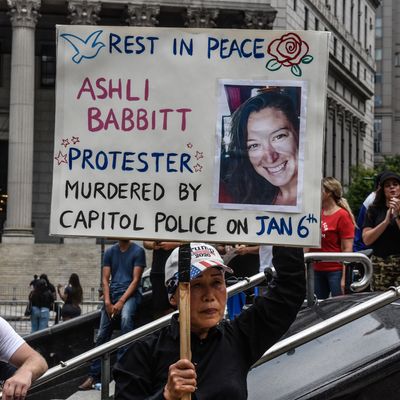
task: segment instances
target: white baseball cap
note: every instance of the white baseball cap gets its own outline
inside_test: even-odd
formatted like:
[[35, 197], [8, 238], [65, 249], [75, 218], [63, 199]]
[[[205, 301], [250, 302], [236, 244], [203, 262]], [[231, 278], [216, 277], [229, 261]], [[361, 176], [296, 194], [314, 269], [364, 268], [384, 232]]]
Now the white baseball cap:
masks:
[[[225, 265], [218, 251], [212, 246], [205, 243], [190, 243], [191, 251], [190, 281], [193, 280], [208, 268], [215, 267], [220, 268], [224, 271], [231, 273], [234, 271], [229, 267]], [[178, 263], [179, 257], [179, 248], [175, 248], [167, 260], [165, 267], [165, 285], [167, 285], [169, 297], [176, 291], [179, 281]]]

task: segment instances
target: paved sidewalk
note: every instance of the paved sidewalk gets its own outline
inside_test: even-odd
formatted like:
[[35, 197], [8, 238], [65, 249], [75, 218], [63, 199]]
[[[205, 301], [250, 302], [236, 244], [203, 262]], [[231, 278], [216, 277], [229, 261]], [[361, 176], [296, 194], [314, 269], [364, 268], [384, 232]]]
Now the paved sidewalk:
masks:
[[[87, 391], [78, 391], [71, 396], [66, 399], [68, 400], [101, 400], [101, 391], [97, 390], [91, 390]], [[109, 387], [109, 392], [110, 396], [113, 396], [115, 391], [115, 381], [111, 381]]]

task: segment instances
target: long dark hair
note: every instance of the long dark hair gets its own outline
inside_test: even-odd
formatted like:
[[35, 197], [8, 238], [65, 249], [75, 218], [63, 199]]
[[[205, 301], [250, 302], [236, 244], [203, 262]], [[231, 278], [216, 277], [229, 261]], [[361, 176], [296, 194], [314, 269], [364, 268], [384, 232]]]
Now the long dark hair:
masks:
[[76, 273], [72, 273], [70, 276], [69, 280], [69, 284], [72, 289], [71, 292], [71, 300], [73, 304], [81, 304], [83, 299], [83, 291], [80, 282], [79, 277]]
[[382, 184], [380, 184], [375, 192], [375, 198], [372, 204], [368, 207], [367, 214], [369, 216], [373, 215], [374, 211], [379, 210], [386, 210], [386, 200], [387, 200], [384, 192], [384, 188]]
[[231, 141], [229, 149], [230, 162], [231, 166], [224, 180], [226, 181], [229, 193], [232, 197], [234, 202], [246, 204], [273, 204], [279, 192], [279, 188], [273, 185], [255, 171], [249, 160], [247, 148], [247, 138], [248, 134], [247, 127], [249, 117], [251, 113], [260, 111], [265, 108], [273, 108], [281, 111], [286, 117], [293, 127], [296, 139], [297, 148], [299, 144], [299, 119], [294, 106], [293, 102], [289, 96], [276, 92], [271, 91], [261, 93], [249, 99], [240, 106], [233, 114], [231, 124]]
[[38, 279], [35, 283], [34, 287], [29, 296], [29, 299], [32, 300], [32, 305], [40, 307], [48, 307], [51, 303], [53, 299], [53, 297], [47, 285], [47, 283], [45, 279]]

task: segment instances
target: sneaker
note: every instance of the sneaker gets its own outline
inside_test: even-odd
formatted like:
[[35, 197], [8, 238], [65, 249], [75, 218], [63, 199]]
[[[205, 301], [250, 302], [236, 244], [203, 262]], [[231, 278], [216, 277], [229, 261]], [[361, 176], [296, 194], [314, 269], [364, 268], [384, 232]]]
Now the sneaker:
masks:
[[88, 390], [92, 390], [94, 388], [95, 380], [93, 377], [89, 376], [78, 388], [78, 390], [83, 390], [81, 391]]

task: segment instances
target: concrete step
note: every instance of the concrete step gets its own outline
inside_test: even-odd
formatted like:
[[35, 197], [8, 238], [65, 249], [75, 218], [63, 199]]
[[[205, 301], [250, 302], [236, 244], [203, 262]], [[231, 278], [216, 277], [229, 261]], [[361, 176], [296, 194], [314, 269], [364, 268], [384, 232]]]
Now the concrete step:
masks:
[[[93, 294], [96, 298], [91, 300], [98, 300], [97, 288], [100, 284], [102, 247], [94, 242], [85, 242], [85, 238], [81, 240], [75, 239], [75, 241], [62, 244], [12, 244], [0, 243], [0, 254], [2, 278], [0, 285], [0, 300], [26, 300], [30, 290], [29, 286], [34, 274], [46, 273], [51, 283], [55, 286], [59, 283], [63, 285], [67, 284], [70, 274], [74, 272], [78, 274], [83, 288], [85, 300], [92, 297], [92, 291], [95, 287]], [[147, 264], [151, 266], [151, 252], [146, 251]], [[136, 241], [137, 244], [142, 245], [142, 241]], [[108, 248], [111, 244], [107, 244], [104, 248]]]
[[[87, 391], [78, 391], [71, 396], [66, 399], [67, 400], [101, 400], [101, 391], [99, 390], [91, 390]], [[113, 382], [110, 382], [109, 389], [110, 399], [112, 399], [115, 391], [115, 381], [111, 381]]]

